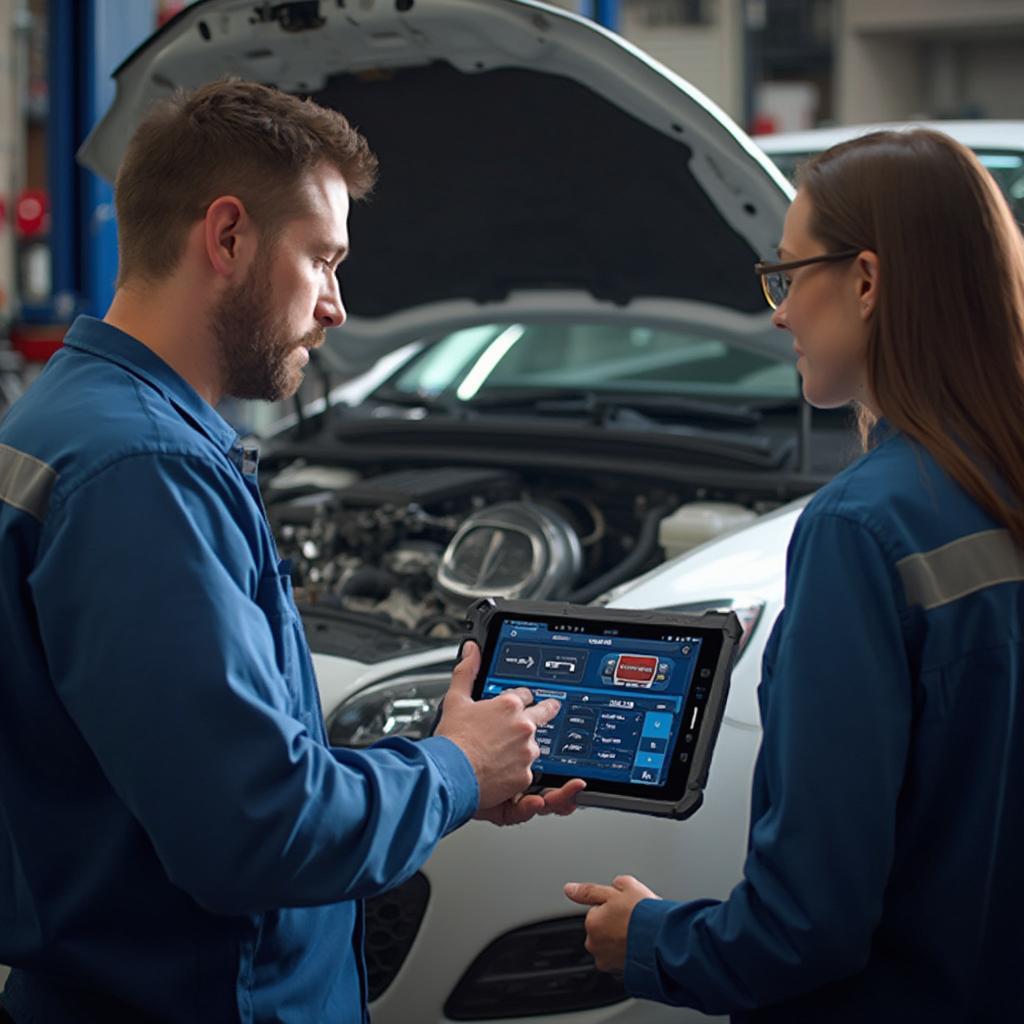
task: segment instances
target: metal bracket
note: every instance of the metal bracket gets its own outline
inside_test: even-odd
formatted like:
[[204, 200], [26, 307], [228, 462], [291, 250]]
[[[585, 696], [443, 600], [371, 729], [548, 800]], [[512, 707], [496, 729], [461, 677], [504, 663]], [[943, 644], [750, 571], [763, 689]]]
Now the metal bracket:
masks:
[[274, 4], [270, 3], [261, 3], [256, 6], [250, 22], [254, 24], [266, 24], [276, 21], [283, 31], [292, 33], [322, 28], [327, 20], [320, 14], [320, 0], [292, 0], [292, 2]]

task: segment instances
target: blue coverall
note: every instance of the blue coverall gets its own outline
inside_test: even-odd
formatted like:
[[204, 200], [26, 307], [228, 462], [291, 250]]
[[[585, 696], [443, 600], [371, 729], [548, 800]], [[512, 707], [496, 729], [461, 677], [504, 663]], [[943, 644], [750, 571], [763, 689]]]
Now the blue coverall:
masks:
[[17, 1021], [303, 1022], [362, 1022], [367, 1018], [361, 900], [406, 879], [428, 857], [438, 840], [473, 814], [479, 797], [474, 773], [461, 750], [445, 738], [388, 741], [362, 752], [328, 747], [309, 653], [292, 598], [287, 564], [279, 563], [256, 485], [255, 462], [232, 430], [188, 384], [140, 342], [99, 321], [81, 318], [70, 329], [64, 346], [0, 425], [0, 620], [4, 623], [0, 684], [0, 962], [15, 965], [1, 1002]]
[[767, 644], [759, 698], [764, 732], [755, 772], [748, 854], [742, 879], [726, 901], [641, 901], [630, 919], [625, 982], [630, 993], [760, 1024], [872, 1024], [1024, 1022], [1024, 556], [1005, 531], [943, 471], [925, 450], [882, 422], [875, 430], [875, 447], [816, 494], [798, 521], [788, 552], [786, 605]]

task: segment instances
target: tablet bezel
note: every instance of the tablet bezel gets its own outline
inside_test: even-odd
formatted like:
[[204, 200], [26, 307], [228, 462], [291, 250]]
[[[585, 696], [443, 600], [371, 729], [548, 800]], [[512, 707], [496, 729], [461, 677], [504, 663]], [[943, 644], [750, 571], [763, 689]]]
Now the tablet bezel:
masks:
[[[681, 723], [671, 755], [667, 781], [659, 786], [591, 778], [577, 802], [581, 805], [599, 806], [681, 818], [690, 816], [700, 805], [728, 691], [732, 667], [742, 630], [733, 612], [677, 613], [579, 606], [556, 602], [522, 602], [491, 599], [479, 602], [470, 609], [471, 637], [479, 643], [482, 652], [481, 667], [473, 686], [473, 699], [480, 699], [498, 643], [500, 624], [510, 619], [584, 627], [584, 631], [597, 635], [615, 630], [638, 639], [658, 639], [666, 630], [698, 636], [702, 641], [682, 712]], [[537, 788], [557, 787], [575, 776], [544, 771]], [[703, 708], [689, 742], [685, 725], [693, 716], [694, 708]], [[709, 674], [701, 679], [702, 670]]]

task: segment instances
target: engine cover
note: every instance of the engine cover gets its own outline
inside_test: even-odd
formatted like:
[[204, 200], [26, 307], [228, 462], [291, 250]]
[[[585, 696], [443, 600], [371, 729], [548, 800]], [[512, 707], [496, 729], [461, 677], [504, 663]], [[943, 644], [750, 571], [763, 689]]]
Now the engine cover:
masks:
[[480, 510], [466, 519], [452, 538], [442, 558], [437, 577], [438, 588], [450, 603], [470, 602], [482, 597], [499, 597], [511, 599], [539, 599], [569, 593], [582, 568], [582, 550], [578, 536], [564, 517], [554, 509], [531, 502], [507, 502]]

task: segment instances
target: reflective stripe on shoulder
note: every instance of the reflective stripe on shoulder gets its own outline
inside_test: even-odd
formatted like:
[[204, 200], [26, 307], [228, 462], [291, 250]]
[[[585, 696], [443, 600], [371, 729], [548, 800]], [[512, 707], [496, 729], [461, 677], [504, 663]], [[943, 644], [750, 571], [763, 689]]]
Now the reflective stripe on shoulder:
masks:
[[918, 604], [929, 610], [951, 602], [987, 587], [1003, 583], [1024, 581], [1024, 553], [1018, 548], [1007, 529], [996, 529], [969, 535], [931, 551], [906, 557], [897, 562], [909, 605]]
[[7, 445], [0, 444], [0, 500], [33, 516], [41, 521], [45, 518], [52, 489], [57, 477], [56, 471], [46, 463]]

